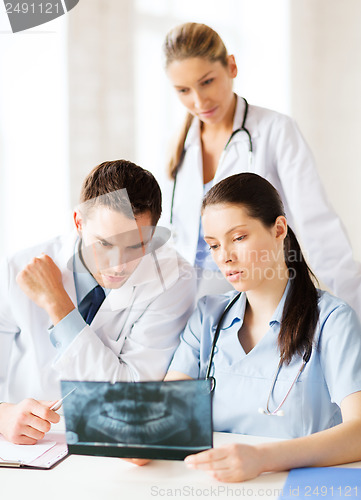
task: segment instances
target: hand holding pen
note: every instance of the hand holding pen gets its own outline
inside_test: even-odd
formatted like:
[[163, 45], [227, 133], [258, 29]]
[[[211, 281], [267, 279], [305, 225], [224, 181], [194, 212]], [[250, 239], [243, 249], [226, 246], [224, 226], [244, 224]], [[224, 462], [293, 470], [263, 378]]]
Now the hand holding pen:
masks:
[[41, 440], [50, 429], [52, 423], [59, 423], [60, 417], [56, 412], [61, 406], [65, 398], [71, 394], [77, 388], [73, 388], [70, 392], [60, 399], [55, 402], [43, 401], [38, 401], [34, 399], [26, 399], [17, 404], [5, 403], [0, 403], [0, 433], [9, 441], [16, 444], [36, 444], [37, 441]]
[[55, 411], [59, 410], [62, 405], [63, 401], [72, 393], [76, 390], [76, 387], [75, 387], [70, 391], [63, 397], [54, 403], [50, 408], [50, 410]]
[[46, 401], [38, 401], [34, 399], [26, 399], [17, 404], [5, 403], [0, 404], [0, 432], [7, 440], [16, 444], [36, 444], [37, 441], [41, 440], [50, 429], [52, 423], [58, 423], [61, 417], [52, 409], [55, 405], [50, 406], [52, 402]]

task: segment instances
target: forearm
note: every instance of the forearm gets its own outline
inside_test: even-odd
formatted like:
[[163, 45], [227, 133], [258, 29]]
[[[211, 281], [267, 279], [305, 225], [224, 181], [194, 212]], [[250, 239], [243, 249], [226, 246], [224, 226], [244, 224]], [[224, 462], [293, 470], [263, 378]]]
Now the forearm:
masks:
[[70, 313], [75, 307], [69, 296], [65, 293], [56, 301], [52, 302], [48, 302], [44, 308], [47, 312], [54, 326], [56, 325]]
[[352, 462], [361, 460], [361, 418], [357, 418], [328, 429], [308, 436], [275, 443], [266, 443], [258, 446], [263, 463], [262, 466], [263, 472], [288, 470], [293, 468], [321, 466], [329, 466]]

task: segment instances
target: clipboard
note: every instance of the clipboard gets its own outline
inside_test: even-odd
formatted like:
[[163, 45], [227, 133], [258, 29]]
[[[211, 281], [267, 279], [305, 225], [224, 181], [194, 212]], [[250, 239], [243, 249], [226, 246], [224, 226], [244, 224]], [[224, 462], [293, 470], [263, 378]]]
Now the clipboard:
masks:
[[62, 432], [50, 432], [45, 438], [34, 445], [17, 445], [7, 442], [0, 434], [0, 468], [22, 468], [44, 470], [49, 470], [62, 461], [68, 454], [68, 448], [66, 443], [65, 434]]

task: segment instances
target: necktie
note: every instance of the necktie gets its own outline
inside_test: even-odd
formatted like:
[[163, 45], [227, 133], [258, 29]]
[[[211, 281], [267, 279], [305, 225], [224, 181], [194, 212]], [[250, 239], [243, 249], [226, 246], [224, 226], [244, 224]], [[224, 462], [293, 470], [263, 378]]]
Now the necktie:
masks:
[[84, 298], [81, 302], [78, 309], [80, 313], [86, 322], [87, 324], [91, 324], [92, 321], [97, 312], [105, 298], [105, 294], [103, 288], [99, 285], [95, 286]]

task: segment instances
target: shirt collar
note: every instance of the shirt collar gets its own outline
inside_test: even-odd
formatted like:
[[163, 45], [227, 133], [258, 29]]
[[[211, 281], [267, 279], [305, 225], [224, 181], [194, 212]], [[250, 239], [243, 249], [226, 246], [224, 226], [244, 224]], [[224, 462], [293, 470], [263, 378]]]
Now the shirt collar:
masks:
[[73, 260], [73, 269], [74, 279], [76, 291], [77, 301], [79, 305], [86, 295], [94, 288], [98, 285], [98, 284], [94, 277], [90, 273], [83, 261], [80, 257], [80, 246], [81, 242], [79, 238], [75, 241]]
[[290, 289], [290, 279], [287, 283], [287, 284], [281, 299], [269, 323], [270, 326], [272, 326], [276, 323], [281, 324], [281, 323], [285, 302]]
[[[232, 307], [225, 316], [222, 322], [222, 330], [225, 330], [231, 327], [235, 322], [240, 321], [242, 327], [247, 301], [246, 293], [242, 293], [240, 297], [236, 303]], [[282, 319], [283, 311], [286, 299], [290, 289], [290, 282], [289, 280], [279, 303], [269, 323], [270, 326], [272, 326], [276, 323], [280, 324]], [[224, 311], [234, 298], [239, 292], [233, 292], [229, 300], [224, 309]], [[216, 323], [215, 328], [218, 327]]]
[[[235, 323], [239, 321], [243, 322], [245, 311], [247, 299], [245, 293], [241, 293], [240, 297], [237, 301], [230, 309], [224, 317], [222, 321], [222, 330], [225, 330], [231, 327]], [[232, 292], [232, 295], [230, 295], [230, 299], [227, 303], [223, 310], [225, 310], [239, 292]], [[217, 324], [213, 327], [216, 328]]]

